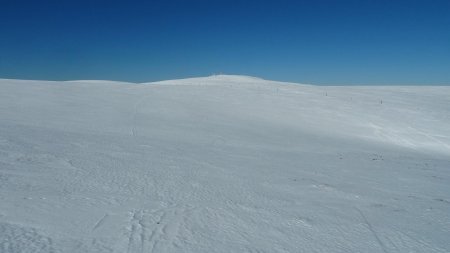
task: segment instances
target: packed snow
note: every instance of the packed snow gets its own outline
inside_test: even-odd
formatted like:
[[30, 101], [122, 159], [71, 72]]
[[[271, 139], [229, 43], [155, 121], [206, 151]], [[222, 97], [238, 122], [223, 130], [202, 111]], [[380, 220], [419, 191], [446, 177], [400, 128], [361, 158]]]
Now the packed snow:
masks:
[[450, 87], [424, 86], [317, 86], [278, 82], [243, 76], [218, 75], [207, 77], [138, 84], [103, 81], [83, 81], [55, 82], [50, 81], [0, 80], [0, 253], [51, 252], [114, 252], [118, 253], [151, 252], [369, 252], [450, 252]]

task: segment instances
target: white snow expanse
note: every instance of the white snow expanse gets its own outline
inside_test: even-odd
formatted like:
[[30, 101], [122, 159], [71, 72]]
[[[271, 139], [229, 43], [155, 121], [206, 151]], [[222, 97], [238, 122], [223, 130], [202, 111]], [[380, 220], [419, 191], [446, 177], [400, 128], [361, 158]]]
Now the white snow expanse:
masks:
[[450, 252], [450, 87], [329, 87], [276, 82], [251, 77], [219, 75], [208, 77], [139, 84], [102, 81], [75, 81], [67, 82], [0, 80], [0, 253], [51, 252], [196, 252], [388, 252]]

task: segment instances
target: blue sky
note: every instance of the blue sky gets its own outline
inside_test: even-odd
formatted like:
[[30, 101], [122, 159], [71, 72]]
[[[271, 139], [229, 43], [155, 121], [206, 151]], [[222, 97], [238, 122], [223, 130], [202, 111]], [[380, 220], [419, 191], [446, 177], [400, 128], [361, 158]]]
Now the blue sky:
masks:
[[215, 73], [252, 75], [270, 79], [317, 84], [432, 84], [437, 85], [450, 84], [450, 0], [406, 1], [361, 0], [273, 1], [122, 1], [0, 1], [0, 78], [60, 80], [87, 79], [101, 79], [139, 82], [209, 75]]

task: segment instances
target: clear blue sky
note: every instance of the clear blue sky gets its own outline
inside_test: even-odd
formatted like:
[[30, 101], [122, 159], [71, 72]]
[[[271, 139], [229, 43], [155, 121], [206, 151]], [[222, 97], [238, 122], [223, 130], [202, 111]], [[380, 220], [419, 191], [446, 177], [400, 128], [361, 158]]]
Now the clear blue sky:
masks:
[[380, 0], [328, 1], [324, 0], [296, 1], [213, 1], [84, 1], [80, 0], [28, 1], [5, 1], [0, 1], [0, 78], [37, 79], [55, 80], [96, 79], [121, 80], [137, 82], [209, 75], [213, 73], [240, 74], [257, 76], [269, 79], [319, 84], [450, 84], [450, 0], [405, 1], [395, 0], [386, 1]]

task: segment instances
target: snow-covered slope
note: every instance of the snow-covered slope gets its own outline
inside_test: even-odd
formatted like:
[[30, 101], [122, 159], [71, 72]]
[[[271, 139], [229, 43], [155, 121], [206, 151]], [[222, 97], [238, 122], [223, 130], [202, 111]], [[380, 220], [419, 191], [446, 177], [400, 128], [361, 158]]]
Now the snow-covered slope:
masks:
[[215, 76], [140, 84], [100, 81], [79, 81], [63, 82], [0, 80], [0, 252], [334, 252], [450, 252], [450, 93], [450, 87], [322, 87], [270, 81], [251, 77], [219, 75]]

